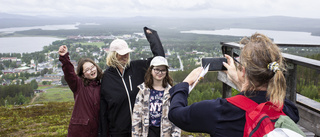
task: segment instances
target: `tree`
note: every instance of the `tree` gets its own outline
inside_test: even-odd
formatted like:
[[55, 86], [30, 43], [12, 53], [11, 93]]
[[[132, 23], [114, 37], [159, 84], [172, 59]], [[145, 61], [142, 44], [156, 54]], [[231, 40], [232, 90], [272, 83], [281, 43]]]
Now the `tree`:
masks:
[[19, 85], [20, 84], [20, 80], [18, 78], [16, 81], [16, 85]]
[[20, 105], [25, 103], [26, 102], [26, 98], [23, 96], [22, 92], [19, 92], [19, 94], [16, 94], [15, 98], [14, 96], [16, 103]]
[[38, 88], [38, 84], [36, 80], [34, 80], [36, 79], [32, 80], [30, 84], [33, 90], [37, 89]]
[[47, 85], [47, 81], [42, 81], [42, 85]]
[[41, 72], [41, 76], [44, 76], [44, 74], [47, 74], [49, 70], [48, 68], [44, 68]]
[[64, 78], [64, 76], [62, 76], [61, 79], [61, 84], [63, 85], [67, 85], [67, 83]]
[[25, 83], [24, 77], [21, 81], [21, 85], [24, 85]]

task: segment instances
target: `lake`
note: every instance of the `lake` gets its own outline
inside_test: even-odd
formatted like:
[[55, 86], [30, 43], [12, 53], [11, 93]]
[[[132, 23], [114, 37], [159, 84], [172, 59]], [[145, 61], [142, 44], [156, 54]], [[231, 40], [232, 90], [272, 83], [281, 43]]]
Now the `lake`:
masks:
[[60, 29], [67, 30], [78, 29], [78, 27], [77, 26], [81, 24], [79, 23], [74, 23], [76, 24], [71, 24], [55, 25], [48, 25], [40, 26], [24, 27], [18, 27], [4, 28], [0, 29], [0, 33], [13, 33], [17, 31], [23, 31], [35, 29], [48, 30], [62, 30]]
[[[60, 38], [48, 37], [2, 37], [4, 38], [0, 38], [0, 53], [29, 53], [42, 50], [44, 46], [48, 46], [49, 45], [53, 42], [57, 40], [64, 40]], [[48, 30], [67, 30], [78, 29], [78, 25], [81, 23], [76, 23], [74, 24], [51, 25], [38, 26], [26, 27], [18, 27], [4, 28], [0, 29], [0, 33], [13, 33], [17, 31], [22, 31], [35, 29]], [[99, 25], [100, 24], [92, 23], [87, 23], [83, 24], [80, 25]]]
[[5, 38], [0, 38], [0, 53], [29, 53], [37, 51], [42, 51], [44, 46], [49, 46], [53, 42], [57, 40], [64, 40], [60, 38], [48, 37], [3, 37]]
[[312, 36], [310, 32], [304, 32], [288, 31], [284, 31], [264, 30], [251, 29], [233, 28], [229, 28], [231, 29], [211, 30], [195, 30], [185, 31], [181, 31], [181, 33], [191, 33], [198, 34], [217, 35], [236, 36], [244, 37], [245, 36], [250, 36], [256, 32], [261, 33], [273, 39], [275, 43], [297, 44], [315, 44], [319, 45], [320, 43], [320, 37], [318, 36]]

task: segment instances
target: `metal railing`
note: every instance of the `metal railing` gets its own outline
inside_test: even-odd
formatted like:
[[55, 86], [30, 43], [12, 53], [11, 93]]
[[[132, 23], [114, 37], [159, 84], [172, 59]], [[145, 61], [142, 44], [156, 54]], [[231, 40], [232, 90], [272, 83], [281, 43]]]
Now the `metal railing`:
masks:
[[[286, 97], [295, 103], [299, 111], [300, 121], [297, 123], [309, 131], [314, 133], [316, 136], [320, 136], [320, 103], [308, 98], [303, 96], [304, 95], [297, 94], [297, 65], [301, 65], [302, 66], [320, 71], [320, 61], [299, 56], [289, 54], [285, 53], [281, 53], [285, 59], [287, 66], [287, 71], [285, 74], [287, 86]], [[223, 82], [223, 95], [222, 93], [223, 98], [230, 97], [232, 92], [232, 88], [236, 89], [232, 82], [228, 80], [225, 73], [219, 72], [218, 79]], [[221, 42], [222, 48], [226, 54], [233, 56], [236, 50], [240, 50], [242, 45], [232, 42]], [[297, 47], [300, 45], [295, 44], [278, 44], [279, 47], [284, 46], [290, 46]], [[303, 47], [320, 47], [319, 45], [301, 45]]]

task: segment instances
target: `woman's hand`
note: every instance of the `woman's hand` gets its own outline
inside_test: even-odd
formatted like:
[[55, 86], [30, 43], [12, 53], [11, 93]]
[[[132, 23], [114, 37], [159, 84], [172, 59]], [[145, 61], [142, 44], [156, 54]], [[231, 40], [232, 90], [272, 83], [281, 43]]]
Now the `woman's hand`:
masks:
[[68, 49], [66, 45], [63, 45], [59, 47], [59, 51], [58, 52], [60, 56], [64, 56], [68, 51]]
[[242, 83], [240, 81], [238, 77], [237, 70], [237, 69], [234, 62], [233, 58], [226, 54], [225, 55], [226, 59], [227, 57], [227, 63], [223, 62], [223, 64], [227, 69], [226, 73], [228, 77], [228, 79], [232, 81], [237, 87], [238, 89], [242, 89], [241, 88]]
[[195, 82], [196, 82], [196, 81], [200, 74], [203, 69], [202, 67], [199, 67], [195, 69], [191, 72], [189, 74], [183, 81], [183, 82], [187, 82], [190, 86], [191, 85]]

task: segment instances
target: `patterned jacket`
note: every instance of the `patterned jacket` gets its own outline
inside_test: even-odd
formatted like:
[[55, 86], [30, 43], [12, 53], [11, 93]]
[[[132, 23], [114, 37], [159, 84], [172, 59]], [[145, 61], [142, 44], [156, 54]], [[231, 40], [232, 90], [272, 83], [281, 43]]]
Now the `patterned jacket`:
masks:
[[[133, 111], [132, 120], [132, 137], [146, 137], [148, 136], [149, 124], [149, 105], [150, 89], [145, 87], [145, 83], [141, 83], [138, 87], [140, 90], [137, 95]], [[160, 131], [160, 137], [180, 137], [181, 135], [181, 130], [170, 121], [169, 122], [168, 115], [170, 103], [170, 97], [169, 90], [171, 87], [169, 84], [169, 86], [165, 88], [164, 94], [162, 98], [163, 105], [162, 106], [162, 113]]]

